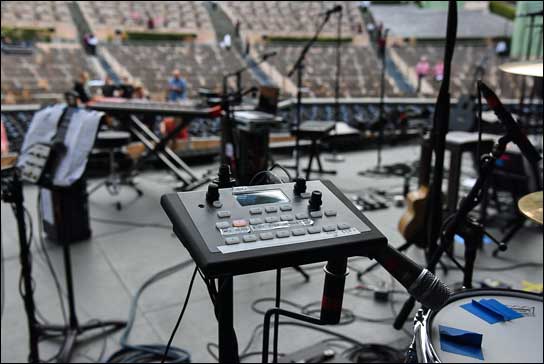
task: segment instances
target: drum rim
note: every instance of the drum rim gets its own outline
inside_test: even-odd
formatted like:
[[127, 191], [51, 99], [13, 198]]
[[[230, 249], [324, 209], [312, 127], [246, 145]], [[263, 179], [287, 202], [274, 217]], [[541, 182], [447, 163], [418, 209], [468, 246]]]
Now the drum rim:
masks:
[[[532, 299], [538, 301], [544, 301], [544, 298], [541, 294], [519, 290], [495, 288], [478, 288], [474, 289], [468, 289], [454, 293], [448, 300], [439, 310], [431, 311], [428, 315], [425, 321], [425, 331], [428, 338], [432, 337], [430, 331], [432, 327], [432, 323], [435, 316], [443, 307], [460, 299], [468, 297], [474, 296], [474, 293], [479, 293], [483, 295], [488, 294], [492, 294], [500, 296], [520, 297], [521, 298]], [[434, 358], [441, 362], [441, 361], [430, 339], [428, 342]]]

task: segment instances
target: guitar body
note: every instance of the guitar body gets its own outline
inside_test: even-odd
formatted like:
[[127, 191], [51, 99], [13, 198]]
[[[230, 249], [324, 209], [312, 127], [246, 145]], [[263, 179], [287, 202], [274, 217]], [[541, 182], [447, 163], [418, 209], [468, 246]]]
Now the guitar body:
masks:
[[429, 186], [430, 174], [430, 167], [432, 159], [432, 149], [430, 139], [424, 136], [422, 141], [419, 168], [418, 190], [407, 193], [406, 200], [407, 209], [401, 218], [398, 224], [398, 230], [408, 242], [412, 242], [421, 248], [426, 248], [426, 234], [427, 204], [430, 192]]
[[399, 231], [407, 241], [413, 242], [419, 247], [424, 248], [424, 229], [426, 209], [429, 193], [429, 188], [426, 186], [422, 186], [417, 190], [409, 193], [406, 198], [407, 209], [399, 221], [398, 226]]

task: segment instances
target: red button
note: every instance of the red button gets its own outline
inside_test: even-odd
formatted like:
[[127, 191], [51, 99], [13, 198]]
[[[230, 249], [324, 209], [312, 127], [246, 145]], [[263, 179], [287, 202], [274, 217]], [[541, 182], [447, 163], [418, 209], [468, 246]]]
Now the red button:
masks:
[[238, 219], [240, 220], [233, 220], [232, 225], [235, 227], [243, 227], [248, 225], [248, 221], [243, 219]]

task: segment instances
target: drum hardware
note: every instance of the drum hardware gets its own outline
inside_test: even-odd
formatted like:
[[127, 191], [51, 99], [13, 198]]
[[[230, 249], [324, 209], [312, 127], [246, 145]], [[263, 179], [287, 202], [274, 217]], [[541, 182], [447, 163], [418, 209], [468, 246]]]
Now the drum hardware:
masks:
[[[507, 128], [507, 133], [496, 142], [491, 153], [482, 156], [480, 163], [480, 173], [475, 183], [467, 196], [462, 200], [458, 209], [454, 214], [445, 219], [440, 228], [441, 234], [440, 242], [428, 264], [428, 268], [432, 273], [444, 252], [446, 252], [452, 261], [461, 266], [448, 250], [452, 246], [455, 235], [468, 229], [470, 240], [480, 239], [481, 227], [468, 219], [469, 213], [481, 202], [484, 189], [488, 180], [496, 166], [496, 162], [504, 153], [508, 144], [513, 141], [519, 147], [523, 154], [530, 162], [535, 163], [542, 159], [534, 147], [522, 132], [517, 123], [506, 110], [498, 98], [483, 82], [479, 81], [478, 86], [490, 106]], [[465, 259], [469, 258], [464, 267], [464, 284], [470, 287], [472, 278], [475, 257], [478, 249], [473, 247], [474, 241], [465, 247]], [[394, 323], [395, 329], [400, 329], [415, 304], [415, 300], [411, 296], [403, 306]], [[500, 249], [505, 249], [504, 245], [492, 238]]]

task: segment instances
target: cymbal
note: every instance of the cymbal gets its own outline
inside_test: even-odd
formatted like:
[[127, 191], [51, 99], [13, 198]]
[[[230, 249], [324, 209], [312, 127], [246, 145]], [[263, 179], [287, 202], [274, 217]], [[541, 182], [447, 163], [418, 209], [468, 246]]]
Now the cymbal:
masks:
[[530, 219], [537, 223], [541, 225], [543, 224], [543, 192], [539, 191], [527, 195], [521, 198], [518, 202], [518, 207], [521, 212]]
[[513, 62], [505, 63], [499, 66], [499, 69], [507, 73], [526, 76], [530, 76], [543, 77], [543, 61], [524, 61], [522, 62]]

